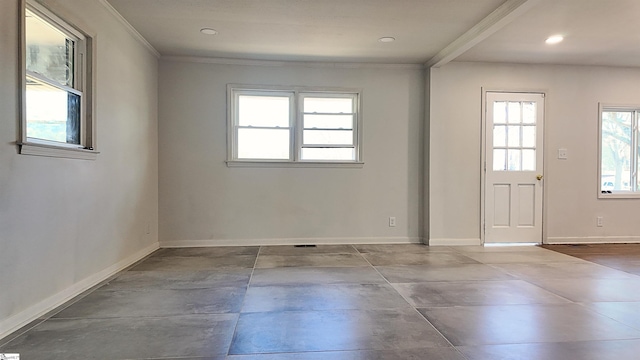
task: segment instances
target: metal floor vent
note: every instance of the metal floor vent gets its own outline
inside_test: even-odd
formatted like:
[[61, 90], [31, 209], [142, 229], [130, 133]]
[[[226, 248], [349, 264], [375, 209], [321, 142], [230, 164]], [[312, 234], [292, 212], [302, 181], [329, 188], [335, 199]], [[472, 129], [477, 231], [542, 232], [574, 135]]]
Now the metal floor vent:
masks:
[[315, 248], [316, 246], [317, 245], [312, 245], [306, 244], [308, 245], [294, 245], [295, 247], [300, 248]]

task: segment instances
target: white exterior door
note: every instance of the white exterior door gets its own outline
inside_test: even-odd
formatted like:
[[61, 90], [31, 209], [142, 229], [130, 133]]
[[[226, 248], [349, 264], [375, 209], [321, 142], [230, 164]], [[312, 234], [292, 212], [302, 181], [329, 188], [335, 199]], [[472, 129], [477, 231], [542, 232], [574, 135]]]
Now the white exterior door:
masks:
[[484, 227], [485, 243], [542, 243], [543, 167], [543, 131], [544, 95], [535, 93], [512, 93], [486, 92], [485, 184], [484, 209], [485, 218]]

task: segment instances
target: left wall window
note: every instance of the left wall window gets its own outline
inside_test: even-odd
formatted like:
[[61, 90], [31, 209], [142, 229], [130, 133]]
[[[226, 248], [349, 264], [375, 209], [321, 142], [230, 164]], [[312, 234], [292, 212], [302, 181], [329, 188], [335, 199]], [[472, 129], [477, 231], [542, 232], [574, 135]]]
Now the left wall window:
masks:
[[91, 159], [95, 158], [92, 116], [91, 82], [91, 57], [92, 42], [90, 37], [68, 22], [34, 1], [26, 0], [24, 14], [22, 63], [24, 76], [22, 98], [21, 141], [21, 154]]

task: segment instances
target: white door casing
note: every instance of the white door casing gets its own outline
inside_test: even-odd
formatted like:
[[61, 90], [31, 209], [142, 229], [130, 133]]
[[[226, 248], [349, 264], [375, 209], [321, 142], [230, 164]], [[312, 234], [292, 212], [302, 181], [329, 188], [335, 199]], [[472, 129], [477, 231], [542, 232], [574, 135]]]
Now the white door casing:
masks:
[[485, 148], [484, 243], [542, 243], [543, 169], [543, 147], [544, 93], [520, 93], [486, 92], [485, 117]]

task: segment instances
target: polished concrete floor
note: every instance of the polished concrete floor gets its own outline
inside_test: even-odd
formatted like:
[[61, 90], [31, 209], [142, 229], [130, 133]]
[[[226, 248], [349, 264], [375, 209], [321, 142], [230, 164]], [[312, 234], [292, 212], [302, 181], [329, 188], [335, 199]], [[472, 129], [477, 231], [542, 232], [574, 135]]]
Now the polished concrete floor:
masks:
[[565, 254], [539, 247], [429, 247], [418, 245], [342, 245], [310, 247], [279, 246], [163, 249], [99, 287], [0, 341], [0, 353], [21, 353], [21, 359], [242, 359], [253, 360], [282, 359], [436, 359], [440, 360], [555, 359], [640, 359], [640, 245], [621, 247], [618, 252], [602, 247], [554, 247]]

